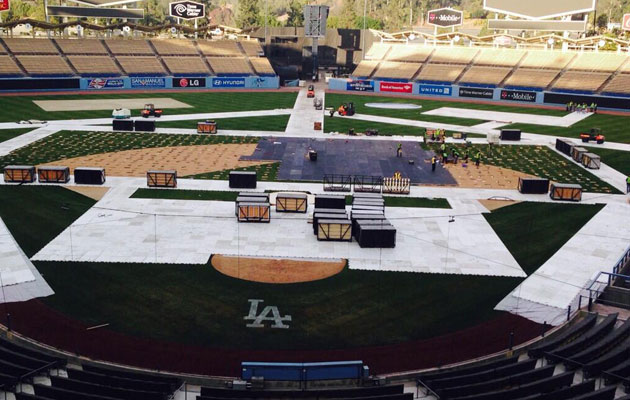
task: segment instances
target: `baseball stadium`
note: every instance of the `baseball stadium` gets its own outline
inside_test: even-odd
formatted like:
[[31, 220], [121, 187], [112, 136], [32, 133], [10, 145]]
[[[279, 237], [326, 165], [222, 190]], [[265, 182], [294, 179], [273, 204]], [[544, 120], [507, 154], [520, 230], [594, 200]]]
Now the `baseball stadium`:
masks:
[[630, 1], [564, 0], [366, 1], [241, 0], [209, 1], [115, 0], [0, 0], [0, 391], [0, 398], [11, 400], [221, 400], [233, 399], [500, 400], [630, 400]]

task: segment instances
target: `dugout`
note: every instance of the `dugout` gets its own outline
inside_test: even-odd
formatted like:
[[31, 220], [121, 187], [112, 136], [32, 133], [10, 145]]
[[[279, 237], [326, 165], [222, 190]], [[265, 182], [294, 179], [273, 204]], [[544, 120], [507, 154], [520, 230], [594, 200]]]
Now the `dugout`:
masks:
[[66, 183], [70, 181], [70, 171], [69, 167], [63, 166], [44, 166], [37, 169], [38, 179], [40, 183]]
[[5, 166], [3, 172], [4, 178], [4, 182], [9, 183], [33, 183], [36, 179], [36, 170], [34, 166], [15, 165]]
[[315, 208], [345, 209], [346, 204], [345, 195], [315, 195]]
[[581, 162], [583, 166], [589, 169], [600, 169], [601, 165], [601, 159], [599, 155], [592, 153], [584, 153]]
[[352, 241], [352, 224], [350, 220], [326, 219], [319, 219], [317, 225], [317, 240], [322, 241]]
[[569, 184], [553, 183], [551, 186], [550, 195], [551, 199], [555, 200], [574, 201], [578, 202], [581, 201], [582, 191], [582, 187], [577, 184]]
[[174, 170], [162, 170], [164, 171], [156, 170], [152, 170], [147, 172], [147, 186], [152, 187], [158, 187], [175, 188], [177, 185], [177, 172]]
[[76, 184], [100, 185], [104, 184], [106, 180], [105, 169], [103, 168], [82, 167], [74, 168], [74, 180]]
[[259, 222], [270, 223], [270, 203], [242, 202], [237, 204], [237, 216], [238, 222]]
[[277, 193], [276, 198], [276, 211], [279, 212], [306, 213], [308, 209], [308, 198], [307, 194], [303, 193]]
[[539, 178], [525, 178], [519, 177], [518, 186], [518, 192], [525, 194], [544, 194], [548, 193], [549, 189], [549, 179]]
[[582, 147], [574, 146], [573, 146], [571, 150], [571, 156], [573, 160], [579, 163], [583, 162], [582, 161], [582, 156], [586, 153], [588, 153], [588, 150]]
[[197, 123], [197, 133], [214, 134], [218, 133], [217, 132], [217, 124], [215, 120], [208, 120], [204, 121], [201, 121]]
[[230, 171], [229, 176], [229, 187], [232, 188], [251, 189], [255, 189], [257, 184], [257, 175], [255, 171]]

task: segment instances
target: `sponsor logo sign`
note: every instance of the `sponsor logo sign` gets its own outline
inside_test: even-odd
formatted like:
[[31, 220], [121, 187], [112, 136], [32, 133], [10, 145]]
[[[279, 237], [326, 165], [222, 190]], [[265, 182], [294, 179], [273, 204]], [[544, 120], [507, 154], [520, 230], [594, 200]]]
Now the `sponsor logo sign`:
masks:
[[186, 88], [205, 88], [206, 84], [206, 78], [192, 78], [184, 77], [182, 78], [173, 78], [173, 87]]
[[143, 87], [164, 88], [166, 83], [166, 79], [159, 77], [131, 77], [131, 87], [136, 88]]
[[380, 91], [385, 92], [409, 93], [412, 93], [413, 88], [413, 84], [409, 83], [382, 82], [380, 82]]
[[419, 85], [419, 95], [430, 95], [451, 96], [452, 94], [452, 87], [447, 85]]
[[536, 102], [536, 92], [527, 91], [507, 90], [502, 90], [500, 98], [503, 100], [515, 101], [530, 102]]
[[205, 4], [189, 1], [179, 1], [177, 2], [173, 2], [169, 4], [170, 15], [177, 18], [188, 19], [194, 19], [203, 18], [205, 14]]
[[365, 80], [357, 80], [355, 81], [348, 81], [346, 87], [347, 90], [352, 91], [364, 91], [373, 92], [374, 90], [374, 83], [373, 81]]
[[625, 30], [630, 30], [630, 14], [624, 14], [622, 24], [622, 29]]
[[212, 82], [212, 86], [215, 87], [226, 87], [230, 88], [239, 87], [245, 87], [245, 78], [213, 78]]
[[439, 9], [428, 11], [428, 24], [441, 27], [446, 27], [459, 26], [463, 24], [463, 13], [464, 12], [448, 8]]
[[10, 9], [10, 0], [0, 0], [0, 11], [5, 11]]
[[462, 97], [480, 98], [491, 99], [493, 98], [494, 91], [491, 89], [483, 88], [479, 88], [459, 87], [459, 96]]
[[97, 78], [88, 80], [88, 89], [116, 88], [120, 88], [124, 87], [124, 81], [121, 79]]

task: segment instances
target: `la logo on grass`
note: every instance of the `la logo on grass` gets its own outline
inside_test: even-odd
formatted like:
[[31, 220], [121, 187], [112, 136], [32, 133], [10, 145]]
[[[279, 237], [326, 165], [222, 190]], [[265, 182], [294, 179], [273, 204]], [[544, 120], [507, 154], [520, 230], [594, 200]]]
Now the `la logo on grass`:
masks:
[[265, 306], [260, 314], [258, 314], [258, 305], [264, 302], [264, 300], [256, 299], [247, 299], [250, 304], [249, 314], [243, 319], [252, 322], [245, 325], [250, 328], [265, 328], [265, 321], [273, 322], [270, 328], [288, 329], [290, 326], [283, 323], [292, 320], [290, 315], [281, 316], [277, 306]]

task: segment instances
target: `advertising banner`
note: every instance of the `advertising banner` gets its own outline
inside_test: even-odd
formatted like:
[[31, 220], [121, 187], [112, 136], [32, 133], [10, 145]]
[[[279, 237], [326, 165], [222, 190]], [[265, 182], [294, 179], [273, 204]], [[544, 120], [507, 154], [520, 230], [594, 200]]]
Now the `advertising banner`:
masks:
[[500, 98], [503, 100], [515, 101], [530, 102], [536, 102], [536, 92], [527, 91], [511, 90], [502, 90]]
[[166, 79], [162, 77], [131, 77], [131, 88], [164, 88], [166, 85]]
[[463, 12], [449, 8], [444, 8], [440, 9], [432, 10], [428, 12], [428, 24], [441, 27], [448, 27], [459, 26], [463, 24]]
[[625, 30], [630, 30], [630, 14], [624, 14], [622, 24], [622, 29]]
[[222, 88], [220, 87], [226, 88], [230, 88], [245, 87], [245, 78], [233, 78], [226, 77], [222, 78], [212, 78], [212, 86]]
[[491, 99], [493, 98], [494, 90], [486, 88], [481, 88], [459, 87], [459, 96], [462, 97], [478, 98]]
[[88, 83], [87, 88], [90, 89], [116, 88], [124, 88], [124, 80], [119, 78], [115, 79], [107, 78], [95, 78], [89, 80]]
[[5, 11], [10, 9], [10, 0], [0, 0], [0, 11]]
[[411, 83], [384, 82], [380, 82], [380, 91], [383, 92], [409, 93], [412, 93], [413, 88], [413, 84]]
[[192, 19], [203, 18], [205, 15], [205, 6], [204, 4], [191, 1], [179, 1], [175, 2], [169, 3], [170, 16], [178, 18], [187, 19]]
[[419, 85], [419, 95], [430, 95], [451, 96], [452, 94], [452, 87], [445, 85]]
[[346, 85], [346, 90], [352, 91], [356, 91], [373, 92], [374, 90], [374, 83], [373, 81], [365, 80], [357, 80], [355, 81], [348, 81]]
[[19, 79], [0, 79], [0, 91], [7, 90], [38, 90], [61, 89], [80, 89], [80, 79], [70, 78], [72, 79], [57, 79], [21, 78]]
[[183, 77], [181, 78], [173, 78], [172, 86], [180, 88], [205, 88], [206, 84], [206, 78], [197, 78]]

